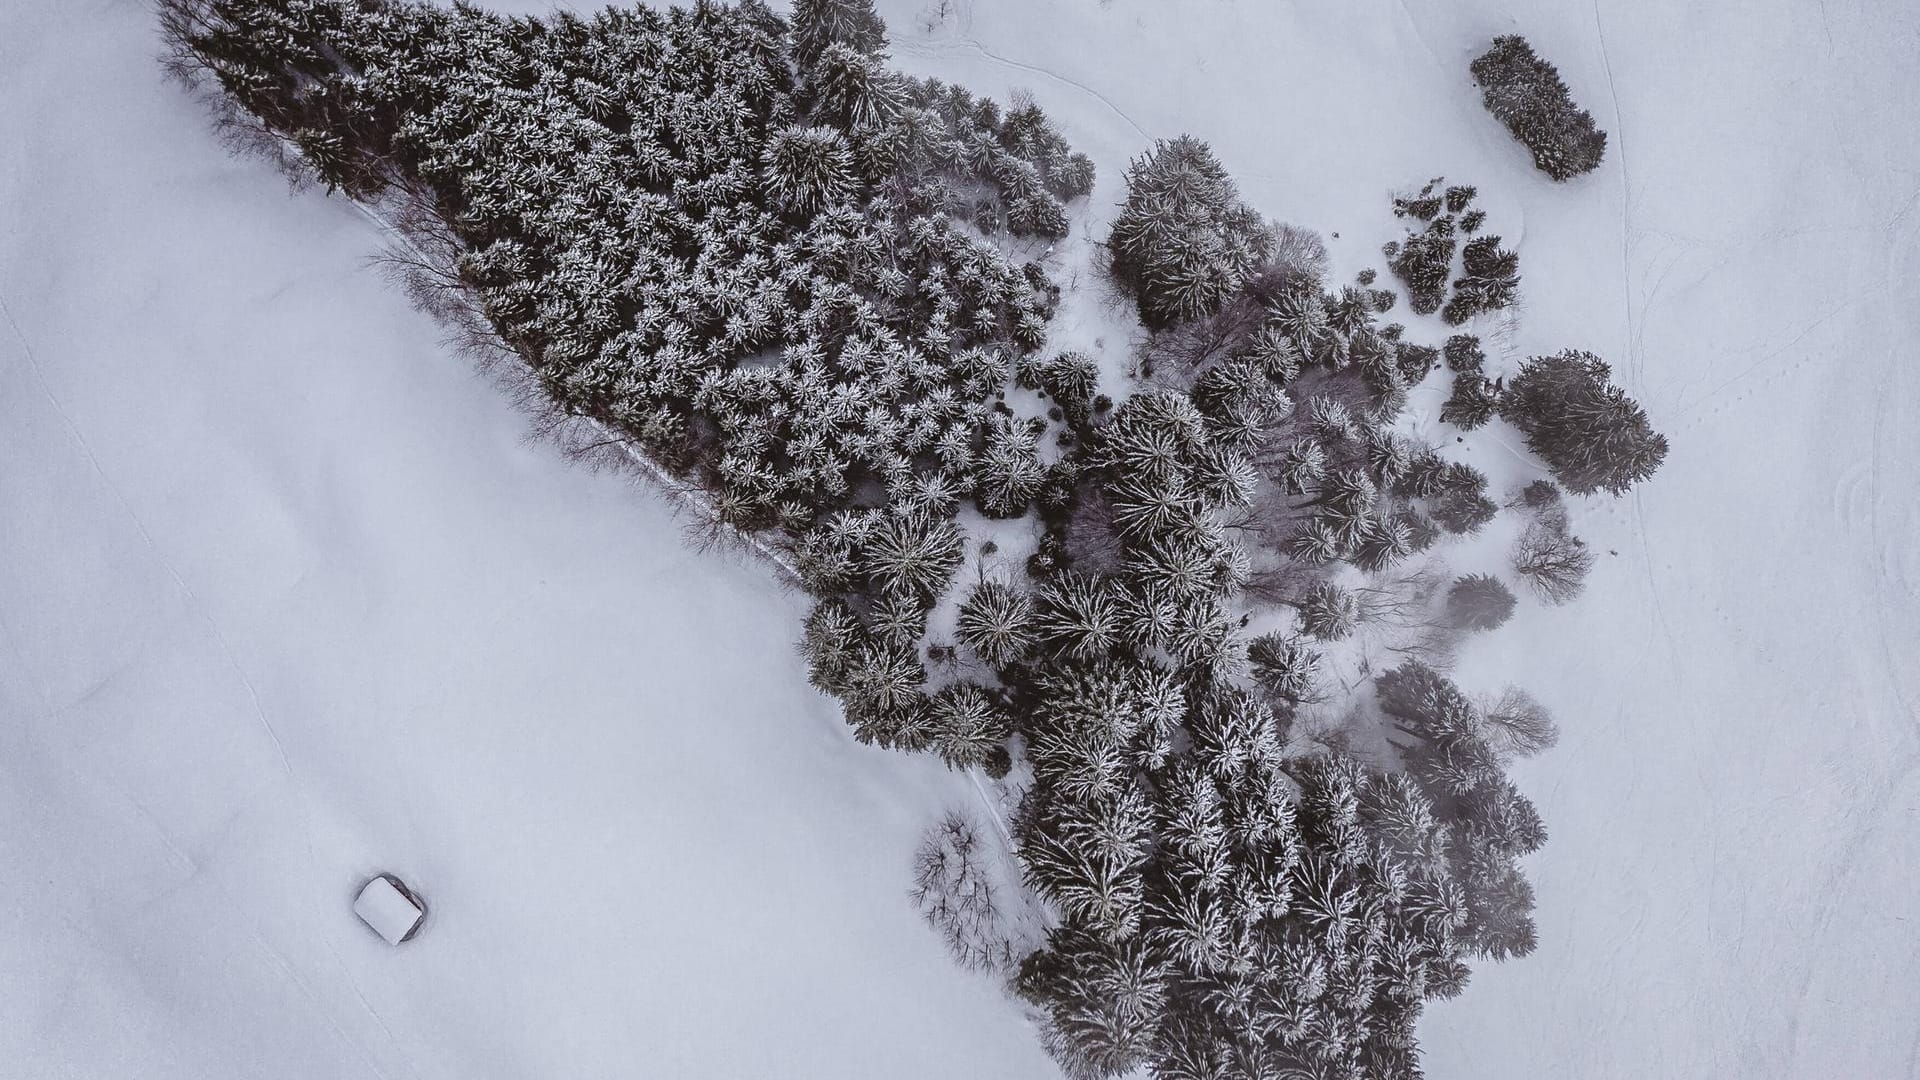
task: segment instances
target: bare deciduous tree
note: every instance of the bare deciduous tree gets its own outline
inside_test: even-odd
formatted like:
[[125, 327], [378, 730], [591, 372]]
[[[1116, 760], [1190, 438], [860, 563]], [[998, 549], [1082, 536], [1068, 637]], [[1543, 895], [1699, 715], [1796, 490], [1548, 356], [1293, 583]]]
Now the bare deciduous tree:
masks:
[[1487, 742], [1504, 758], [1527, 758], [1557, 745], [1560, 732], [1549, 711], [1534, 697], [1518, 687], [1508, 686], [1496, 697], [1482, 706], [1483, 734]]
[[994, 886], [982, 861], [984, 854], [974, 825], [963, 813], [952, 811], [930, 830], [916, 853], [911, 901], [929, 925], [941, 934], [951, 955], [963, 966], [975, 970], [1009, 970], [1015, 959], [1013, 947], [999, 926], [999, 913]]
[[1577, 597], [1584, 587], [1584, 581], [1596, 559], [1583, 542], [1554, 521], [1542, 518], [1529, 524], [1514, 549], [1513, 564], [1516, 571], [1523, 575], [1542, 598], [1553, 604], [1564, 604]]

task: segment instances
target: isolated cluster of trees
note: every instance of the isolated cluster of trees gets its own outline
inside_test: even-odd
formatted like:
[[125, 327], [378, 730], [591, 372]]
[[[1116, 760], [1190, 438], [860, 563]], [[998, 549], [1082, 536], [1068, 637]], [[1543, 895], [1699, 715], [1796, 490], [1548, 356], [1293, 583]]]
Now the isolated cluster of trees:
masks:
[[[1470, 431], [1500, 414], [1518, 426], [1564, 487], [1577, 494], [1621, 494], [1656, 471], [1666, 456], [1667, 441], [1653, 430], [1643, 409], [1609, 380], [1610, 367], [1593, 354], [1575, 350], [1529, 359], [1510, 381], [1499, 385], [1486, 378], [1480, 340], [1472, 334], [1456, 334], [1446, 341], [1442, 354], [1455, 379], [1441, 419]], [[1435, 178], [1413, 196], [1394, 200], [1395, 215], [1423, 223], [1421, 230], [1385, 247], [1389, 267], [1407, 288], [1415, 314], [1439, 313], [1447, 324], [1458, 326], [1483, 313], [1505, 308], [1516, 300], [1519, 278], [1517, 253], [1502, 247], [1498, 235], [1480, 235], [1460, 246], [1458, 236], [1478, 231], [1485, 214], [1472, 206], [1478, 193], [1472, 186], [1442, 186], [1444, 178]], [[1459, 276], [1454, 276], [1456, 250], [1459, 254]]]
[[1607, 133], [1598, 129], [1590, 113], [1576, 105], [1554, 65], [1536, 55], [1530, 43], [1517, 34], [1495, 38], [1488, 50], [1470, 64], [1472, 76], [1482, 89], [1485, 105], [1533, 155], [1535, 166], [1557, 181], [1564, 181], [1595, 169], [1603, 158], [1607, 142]]
[[[1430, 181], [1416, 197], [1395, 199], [1394, 214], [1424, 223], [1421, 230], [1385, 247], [1389, 266], [1408, 290], [1415, 314], [1440, 313], [1446, 322], [1457, 327], [1479, 314], [1505, 308], [1516, 300], [1519, 281], [1517, 253], [1500, 247], [1501, 237], [1494, 235], [1477, 236], [1460, 246], [1459, 236], [1475, 234], [1485, 221], [1485, 212], [1472, 206], [1478, 190], [1465, 184], [1440, 188], [1442, 177]], [[1461, 276], [1453, 276], [1456, 249], [1460, 251]]]
[[[722, 524], [781, 548], [814, 599], [801, 644], [814, 685], [838, 698], [857, 737], [1003, 776], [1022, 752], [1032, 775], [1013, 831], [1027, 883], [1059, 917], [1043, 946], [1018, 959], [1016, 987], [1047, 1014], [1049, 1046], [1074, 1076], [1113, 1076], [1144, 1066], [1160, 1077], [1419, 1076], [1414, 1026], [1423, 1001], [1459, 992], [1472, 959], [1520, 956], [1532, 948], [1531, 894], [1513, 861], [1545, 838], [1536, 813], [1503, 776], [1506, 761], [1551, 743], [1551, 719], [1524, 693], [1476, 706], [1434, 670], [1409, 663], [1379, 681], [1378, 723], [1392, 749], [1364, 758], [1291, 739], [1295, 719], [1316, 696], [1323, 651], [1393, 607], [1457, 632], [1495, 629], [1516, 601], [1499, 579], [1475, 574], [1396, 598], [1385, 576], [1447, 534], [1476, 532], [1498, 513], [1482, 473], [1392, 429], [1410, 390], [1444, 359], [1457, 378], [1447, 418], [1465, 428], [1505, 414], [1573, 491], [1620, 490], [1657, 468], [1666, 445], [1585, 353], [1535, 360], [1506, 386], [1485, 383], [1477, 340], [1461, 334], [1437, 349], [1379, 322], [1391, 290], [1328, 284], [1325, 245], [1248, 208], [1207, 144], [1183, 136], [1135, 160], [1107, 250], [1152, 333], [1138, 359], [1143, 382], [1109, 399], [1094, 357], [1044, 349], [1059, 290], [1029, 253], [1066, 233], [1068, 204], [1091, 191], [1094, 170], [1030, 103], [1010, 108], [891, 70], [872, 0], [799, 0], [786, 20], [759, 1], [533, 20], [380, 0], [165, 0], [178, 67], [218, 83], [240, 127], [288, 146], [328, 186], [381, 207], [422, 247], [422, 286], [512, 350], [560, 413], [589, 418], [702, 494]], [[1471, 188], [1427, 189], [1402, 211], [1428, 225], [1395, 266], [1420, 311], [1466, 317], [1510, 301], [1518, 268], [1495, 236], [1470, 242], [1457, 280], [1451, 229], [1478, 229]], [[919, 856], [913, 899], [966, 963], [999, 968], [1015, 960], [970, 825], [949, 820]], [[1022, 566], [956, 577], [985, 548], [963, 524], [1033, 517], [1039, 548]]]

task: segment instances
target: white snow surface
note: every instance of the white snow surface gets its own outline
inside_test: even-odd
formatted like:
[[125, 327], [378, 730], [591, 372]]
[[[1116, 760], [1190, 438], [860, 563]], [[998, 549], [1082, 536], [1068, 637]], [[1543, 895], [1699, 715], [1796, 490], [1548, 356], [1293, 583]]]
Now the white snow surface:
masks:
[[[856, 747], [792, 655], [803, 605], [760, 568], [689, 551], [663, 502], [568, 464], [365, 263], [381, 237], [340, 201], [286, 193], [263, 164], [224, 157], [199, 109], [158, 75], [150, 12], [128, 0], [18, 0], [0, 7], [0, 505], [0, 874], [0, 1060], [19, 1077], [1047, 1077], [1053, 1071], [996, 985], [953, 969], [904, 901], [907, 861], [921, 828], [972, 792], [935, 762]], [[1207, 137], [1262, 211], [1328, 232], [1339, 276], [1380, 261], [1389, 192], [1440, 174], [1479, 186], [1492, 228], [1520, 246], [1525, 299], [1495, 363], [1575, 345], [1603, 354], [1674, 445], [1664, 470], [1631, 498], [1580, 500], [1575, 528], [1604, 554], [1585, 597], [1566, 609], [1535, 605], [1467, 649], [1456, 674], [1471, 689], [1521, 681], [1559, 713], [1566, 738], [1516, 773], [1552, 830], [1529, 869], [1539, 892], [1540, 949], [1524, 961], [1479, 968], [1464, 998], [1432, 1007], [1422, 1029], [1434, 1078], [1920, 1076], [1920, 773], [1914, 694], [1920, 691], [1920, 395], [1912, 365], [1920, 275], [1920, 91], [1911, 63], [1920, 17], [1894, 0], [1674, 4], [1643, 0], [1279, 3], [1268, 0], [954, 0], [942, 21], [929, 0], [883, 0], [901, 66], [999, 94], [1025, 87], [1102, 168], [1087, 227], [1102, 232], [1127, 159], [1183, 130]], [[1524, 31], [1613, 137], [1598, 173], [1554, 186], [1480, 106], [1464, 66], [1489, 37]], [[354, 886], [386, 870], [432, 898], [432, 932], [389, 950], [351, 916]], [[1125, 365], [1113, 315], [1083, 295], [1055, 337]], [[1492, 473], [1529, 475], [1510, 430], [1457, 449]]]
[[[972, 805], [971, 786], [935, 761], [857, 746], [831, 703], [808, 689], [793, 647], [805, 606], [762, 569], [690, 550], [664, 502], [566, 461], [366, 263], [381, 237], [344, 202], [287, 190], [261, 162], [230, 159], [210, 136], [202, 109], [160, 76], [151, 14], [141, 3], [0, 4], [0, 463], [0, 926], [0, 1076], [28, 1078], [749, 1078], [1048, 1077], [1053, 1068], [994, 981], [959, 971], [907, 902], [910, 858], [921, 833], [946, 807]], [[372, 936], [350, 910], [358, 888], [377, 872], [395, 872], [432, 905], [426, 931], [399, 950]]]

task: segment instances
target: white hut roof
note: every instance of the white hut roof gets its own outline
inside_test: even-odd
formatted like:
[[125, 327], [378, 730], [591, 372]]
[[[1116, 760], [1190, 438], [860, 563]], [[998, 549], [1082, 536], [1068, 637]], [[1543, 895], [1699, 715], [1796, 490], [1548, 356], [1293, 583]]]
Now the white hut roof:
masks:
[[413, 902], [384, 877], [376, 877], [365, 886], [353, 905], [353, 911], [390, 944], [398, 945], [419, 921], [423, 913]]

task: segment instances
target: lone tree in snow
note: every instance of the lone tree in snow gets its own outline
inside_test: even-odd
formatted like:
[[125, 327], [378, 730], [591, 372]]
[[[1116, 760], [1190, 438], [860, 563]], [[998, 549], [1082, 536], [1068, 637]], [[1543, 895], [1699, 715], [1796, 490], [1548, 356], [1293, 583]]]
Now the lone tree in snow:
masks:
[[1568, 350], [1554, 356], [1530, 358], [1507, 384], [1501, 413], [1527, 436], [1529, 445], [1544, 458], [1562, 485], [1578, 495], [1604, 490], [1618, 496], [1652, 475], [1663, 462], [1669, 447], [1666, 438], [1652, 430], [1645, 410], [1609, 381], [1610, 367], [1596, 355], [1578, 350]]
[[1206, 142], [1188, 135], [1157, 143], [1154, 151], [1130, 164], [1127, 175], [1128, 193], [1108, 242], [1114, 274], [1134, 290], [1143, 320], [1155, 329], [1212, 313], [1237, 291], [1272, 252], [1273, 235], [1258, 213], [1241, 202], [1237, 188]]
[[1496, 38], [1487, 52], [1472, 62], [1470, 70], [1477, 84], [1482, 87], [1485, 106], [1532, 152], [1535, 165], [1558, 182], [1596, 169], [1605, 152], [1607, 135], [1596, 127], [1591, 114], [1575, 105], [1555, 66], [1537, 56], [1529, 43], [1517, 34]]

